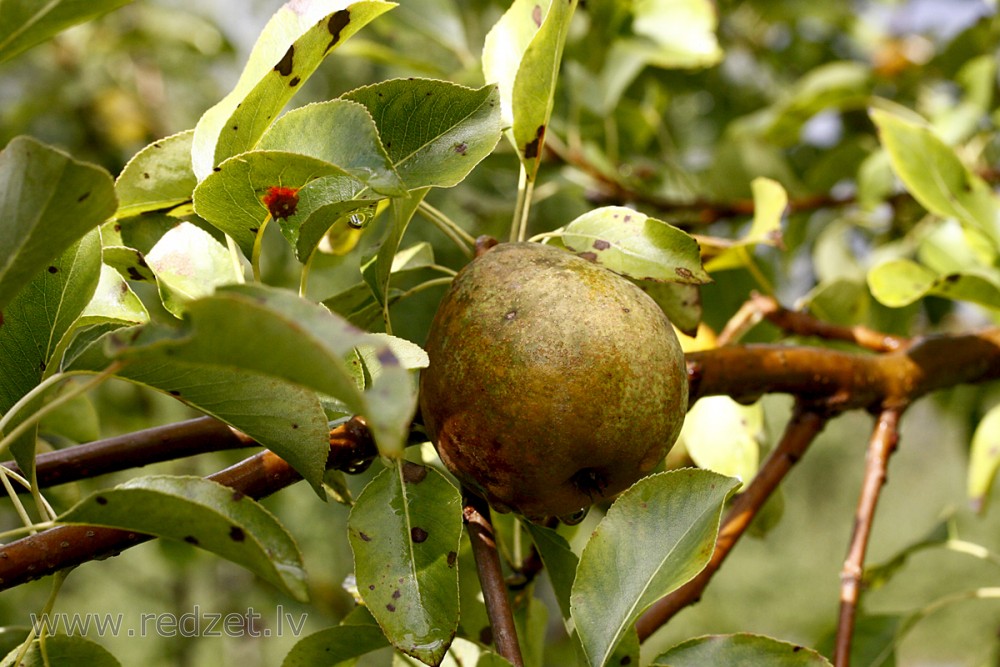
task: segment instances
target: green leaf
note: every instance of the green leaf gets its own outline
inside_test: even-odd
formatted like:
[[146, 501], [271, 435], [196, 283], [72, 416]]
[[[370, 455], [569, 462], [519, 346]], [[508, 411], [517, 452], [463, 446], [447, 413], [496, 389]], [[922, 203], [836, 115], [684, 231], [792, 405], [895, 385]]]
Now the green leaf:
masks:
[[124, 218], [152, 211], [169, 211], [176, 214], [184, 211], [177, 208], [190, 203], [197, 180], [192, 170], [191, 155], [194, 131], [189, 130], [156, 141], [143, 149], [130, 160], [116, 180], [115, 187], [119, 201], [116, 218]]
[[434, 469], [397, 460], [367, 485], [352, 509], [349, 520], [349, 537], [355, 560], [355, 573], [359, 592], [388, 638], [397, 649], [428, 664], [436, 664], [443, 658], [457, 629], [459, 612], [457, 558], [462, 528], [460, 496], [456, 488]]
[[576, 218], [563, 231], [561, 239], [567, 248], [616, 272], [634, 279], [689, 284], [703, 284], [711, 281], [702, 267], [698, 244], [690, 235], [666, 223], [625, 207], [610, 206], [592, 210]]
[[756, 475], [759, 465], [761, 446], [764, 436], [764, 416], [762, 403], [758, 402], [751, 405], [741, 405], [728, 396], [710, 396], [699, 399], [686, 416], [678, 439], [697, 466], [748, 483]]
[[564, 47], [571, 20], [577, 5], [576, 0], [538, 1], [516, 0], [487, 35], [483, 53], [484, 78], [499, 85], [503, 124], [511, 127], [509, 136], [530, 180], [534, 180], [541, 157], [545, 134], [553, 108], [555, 90]]
[[112, 489], [98, 491], [84, 499], [58, 518], [59, 523], [107, 526], [173, 539], [197, 546], [243, 566], [295, 598], [304, 601], [308, 598], [302, 556], [293, 538], [271, 513], [251, 498], [230, 488], [200, 477], [155, 475], [132, 479]]
[[387, 330], [391, 331], [388, 315], [388, 308], [390, 289], [390, 279], [400, 242], [420, 203], [426, 195], [429, 187], [414, 192], [406, 199], [398, 198], [392, 201], [392, 217], [386, 237], [378, 247], [375, 257], [362, 259], [363, 277], [370, 287], [376, 299], [383, 309], [383, 319]]
[[129, 3], [132, 0], [52, 0], [43, 3], [36, 0], [4, 0], [2, 4], [3, 11], [0, 15], [0, 63], [8, 60], [71, 26], [86, 22]]
[[915, 554], [925, 550], [946, 545], [955, 538], [955, 529], [953, 517], [948, 517], [935, 525], [921, 537], [903, 547], [895, 554], [883, 562], [866, 565], [864, 573], [864, 584], [867, 590], [877, 590], [890, 582], [895, 575], [901, 571], [911, 557]]
[[658, 304], [676, 328], [687, 335], [694, 336], [702, 319], [703, 309], [700, 285], [657, 282], [653, 281], [636, 281], [636, 284]]
[[765, 664], [769, 667], [831, 667], [831, 663], [820, 654], [808, 648], [768, 637], [743, 633], [739, 634], [707, 636], [689, 640], [677, 645], [654, 659], [652, 666], [657, 667], [702, 667], [706, 665], [725, 665], [729, 667], [757, 667]]
[[967, 473], [967, 493], [974, 508], [980, 512], [984, 511], [989, 501], [993, 482], [1000, 467], [1000, 406], [994, 406], [983, 417], [977, 426], [972, 438], [970, 457]]
[[713, 552], [723, 505], [740, 482], [708, 471], [684, 469], [645, 477], [619, 496], [590, 538], [581, 556], [571, 598], [572, 616], [589, 664], [593, 667], [603, 667], [643, 611], [661, 597], [683, 585], [704, 568]]
[[15, 296], [42, 268], [47, 266], [70, 246], [114, 213], [116, 205], [113, 183], [109, 174], [101, 168], [74, 160], [66, 154], [26, 137], [19, 137], [12, 140], [0, 153], [0, 240], [0, 310], [6, 315], [5, 308]]
[[[255, 240], [269, 213], [261, 199], [271, 187], [301, 188], [298, 193], [298, 206], [302, 208], [292, 217], [306, 217], [322, 205], [352, 199], [363, 189], [363, 185], [335, 166], [312, 157], [281, 151], [253, 151], [226, 160], [194, 190], [194, 209], [198, 215], [233, 238], [247, 257], [251, 257]], [[330, 181], [337, 187], [332, 187], [327, 183], [324, 197], [313, 203], [303, 185], [323, 177], [333, 177]]]
[[751, 260], [748, 252], [758, 244], [773, 246], [781, 244], [781, 222], [788, 204], [788, 196], [783, 187], [776, 181], [758, 176], [751, 184], [754, 202], [754, 215], [751, 227], [746, 236], [734, 242], [729, 242], [724, 249], [705, 264], [705, 270], [711, 273], [722, 270], [745, 267]]
[[90, 301], [75, 323], [76, 328], [88, 327], [98, 325], [128, 326], [147, 322], [149, 318], [146, 308], [119, 273], [108, 265], [101, 264], [99, 282]]
[[984, 234], [993, 241], [994, 246], [1000, 246], [1000, 220], [996, 198], [988, 184], [965, 167], [954, 152], [927, 126], [879, 109], [873, 109], [870, 114], [878, 129], [882, 143], [888, 152], [894, 170], [914, 198], [929, 211], [945, 218], [952, 217]]
[[282, 667], [316, 667], [322, 665], [337, 665], [342, 661], [353, 659], [390, 645], [381, 629], [374, 622], [367, 624], [349, 623], [347, 618], [343, 624], [318, 631], [299, 640], [281, 663]]
[[496, 86], [488, 85], [478, 89], [472, 89], [448, 82], [428, 79], [395, 79], [356, 89], [343, 95], [341, 99], [353, 101], [364, 105], [373, 118], [392, 165], [408, 190], [426, 187], [451, 187], [461, 182], [476, 165], [493, 151], [500, 137], [500, 102]]
[[242, 281], [242, 275], [236, 272], [232, 257], [226, 248], [205, 231], [189, 222], [183, 222], [163, 235], [145, 258], [145, 262], [155, 275], [161, 299], [165, 308], [177, 317], [182, 317], [190, 301], [212, 294], [217, 287]]
[[905, 259], [894, 259], [878, 265], [869, 270], [867, 280], [873, 296], [880, 302], [891, 307], [903, 307], [928, 295], [973, 302], [991, 308], [1000, 308], [1000, 279], [988, 273], [958, 272], [941, 275], [915, 262]]
[[[123, 342], [126, 347], [118, 356], [124, 360], [138, 359], [150, 364], [158, 360], [163, 364], [186, 363], [208, 368], [228, 369], [241, 374], [260, 375], [296, 384], [343, 401], [351, 409], [365, 417], [383, 455], [394, 457], [401, 454], [416, 404], [416, 395], [408, 372], [395, 356], [387, 342], [359, 330], [324, 308], [287, 291], [259, 286], [234, 285], [219, 289], [214, 295], [188, 303], [188, 318], [181, 328], [148, 327], [144, 335], [150, 344]], [[380, 364], [380, 372], [366, 392], [361, 391], [345, 359], [359, 346], [364, 346]], [[309, 446], [305, 469], [292, 459], [286, 459], [314, 484], [319, 484], [327, 453], [317, 444]], [[226, 389], [216, 389], [221, 400]], [[286, 452], [275, 450], [284, 457]]]
[[394, 7], [395, 3], [370, 0], [351, 3], [347, 0], [299, 0], [289, 2], [280, 8], [264, 28], [233, 91], [203, 115], [195, 129], [192, 156], [194, 172], [200, 181], [212, 174], [212, 169], [226, 159], [251, 149], [288, 101], [330, 52], [376, 17]]
[[578, 559], [566, 540], [554, 530], [540, 526], [530, 522], [524, 522], [532, 538], [534, 544], [549, 576], [564, 621], [568, 625], [571, 618], [571, 594], [578, 564]]
[[376, 125], [367, 109], [360, 104], [343, 99], [339, 99], [310, 105], [290, 111], [276, 121], [262, 137], [256, 148], [260, 150], [284, 151], [306, 155], [332, 164], [378, 193], [396, 196], [406, 195], [403, 184], [381, 142]]
[[44, 651], [42, 640], [35, 639], [20, 662], [15, 664], [14, 660], [20, 648], [15, 649], [0, 662], [0, 667], [76, 667], [81, 664], [90, 667], [121, 667], [121, 663], [109, 652], [99, 644], [82, 636], [80, 635], [48, 635], [44, 639]]

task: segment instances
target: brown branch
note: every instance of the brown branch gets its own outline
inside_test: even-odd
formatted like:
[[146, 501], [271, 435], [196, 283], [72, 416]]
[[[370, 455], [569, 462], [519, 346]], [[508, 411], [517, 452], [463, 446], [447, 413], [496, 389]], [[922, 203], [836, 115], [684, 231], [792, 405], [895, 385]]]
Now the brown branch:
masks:
[[[44, 488], [165, 461], [174, 460], [204, 453], [255, 446], [260, 446], [246, 435], [211, 417], [201, 417], [177, 423], [155, 427], [110, 438], [38, 454], [35, 460], [36, 477], [39, 487]], [[15, 462], [10, 461], [0, 464], [17, 473], [23, 474]]]
[[[72, 525], [55, 527], [5, 545], [0, 546], [0, 590], [4, 590], [85, 562], [113, 556], [130, 547], [148, 540], [153, 536], [113, 528]], [[255, 499], [263, 498], [299, 481], [302, 476], [287, 463], [269, 449], [207, 477]], [[333, 430], [330, 435], [331, 453], [327, 462], [328, 467], [342, 469], [346, 466], [356, 466], [359, 461], [370, 460], [377, 456], [375, 445], [362, 420], [355, 418]]]
[[644, 640], [684, 608], [698, 601], [710, 581], [766, 501], [824, 427], [827, 420], [826, 416], [811, 410], [797, 408], [785, 431], [781, 440], [747, 488], [735, 497], [721, 525], [714, 552], [705, 568], [691, 581], [655, 603], [637, 620], [636, 627], [640, 641]]
[[841, 574], [841, 600], [839, 620], [835, 643], [834, 660], [835, 667], [848, 667], [850, 660], [850, 652], [861, 586], [865, 555], [881, 490], [886, 480], [888, 462], [898, 443], [898, 427], [902, 409], [887, 409], [881, 413], [870, 440], [866, 457], [866, 466], [851, 541]]
[[772, 345], [730, 346], [687, 354], [691, 402], [708, 395], [728, 395], [740, 401], [752, 401], [766, 393], [788, 393], [832, 413], [853, 409], [879, 409], [907, 404], [932, 391], [961, 384], [979, 383], [1000, 378], [1000, 328], [992, 328], [976, 334], [921, 339], [900, 350], [882, 355], [854, 353], [804, 346]]
[[469, 535], [488, 615], [493, 633], [493, 639], [498, 653], [509, 661], [516, 667], [523, 667], [523, 662], [512, 613], [490, 516], [490, 509], [486, 501], [463, 488], [463, 514]]
[[780, 305], [773, 297], [753, 293], [750, 298], [729, 321], [718, 337], [719, 347], [731, 343], [762, 319], [766, 319], [783, 331], [788, 334], [848, 342], [873, 352], [890, 352], [901, 350], [911, 344], [909, 339], [881, 332], [862, 326], [844, 326], [832, 324], [817, 318], [807, 313], [789, 310]]

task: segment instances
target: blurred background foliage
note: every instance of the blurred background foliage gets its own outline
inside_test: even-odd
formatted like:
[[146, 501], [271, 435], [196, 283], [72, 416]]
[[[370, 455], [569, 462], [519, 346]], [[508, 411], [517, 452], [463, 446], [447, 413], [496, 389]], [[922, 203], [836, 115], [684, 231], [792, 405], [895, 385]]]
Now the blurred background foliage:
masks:
[[[932, 297], [892, 310], [871, 298], [864, 275], [877, 259], [909, 248], [926, 212], [897, 187], [867, 111], [874, 104], [900, 105], [925, 117], [973, 171], [996, 184], [1000, 114], [995, 105], [1000, 18], [991, 0], [717, 1], [717, 46], [694, 35], [679, 55], [651, 48], [648, 33], [671, 33], [669, 24], [632, 25], [615, 0], [589, 0], [581, 6], [568, 41], [549, 142], [536, 190], [530, 234], [550, 230], [601, 203], [625, 203], [701, 234], [738, 239], [747, 224], [752, 178], [770, 176], [788, 189], [791, 206], [780, 247], [760, 247], [750, 267], [716, 273], [702, 292], [705, 321], [717, 330], [754, 289], [772, 293], [787, 305], [807, 305], [823, 317], [909, 335], [974, 327], [996, 320], [993, 312]], [[26, 133], [118, 173], [133, 154], [153, 140], [193, 127], [200, 115], [232, 87], [262, 26], [280, 4], [274, 0], [142, 0], [63, 34], [0, 66], [0, 144]], [[870, 418], [851, 414], [831, 424], [784, 487], [784, 515], [776, 528], [739, 546], [701, 601], [649, 641], [648, 656], [689, 636], [748, 630], [814, 646], [835, 627], [840, 567], [850, 532]], [[125, 613], [126, 624], [149, 612], [261, 612], [263, 627], [274, 629], [277, 604], [296, 616], [308, 612], [307, 633], [338, 621], [354, 604], [341, 585], [352, 568], [343, 506], [318, 504], [304, 485], [266, 501], [301, 542], [311, 577], [313, 606], [299, 607], [227, 562], [184, 547], [159, 542], [138, 547], [108, 563], [89, 563], [66, 582], [58, 611]], [[977, 517], [966, 507], [965, 472], [972, 427], [1000, 395], [990, 387], [954, 389], [923, 401], [908, 414], [875, 527], [869, 561], [887, 560], [949, 518], [961, 538], [1000, 551], [1000, 527], [996, 507]], [[294, 104], [329, 99], [361, 85], [399, 76], [432, 77], [481, 86], [479, 59], [485, 34], [506, 7], [490, 0], [401, 0], [399, 5], [340, 49], [307, 84]], [[898, 665], [976, 667], [1000, 664], [1000, 601], [971, 601], [945, 607], [914, 626], [895, 654]], [[865, 597], [866, 613], [908, 614], [949, 593], [997, 584], [997, 564], [938, 547], [915, 553], [892, 581]], [[282, 638], [102, 638], [124, 665], [277, 665], [295, 639]], [[460, 187], [434, 191], [428, 200], [474, 235], [506, 237], [517, 183], [517, 158], [503, 143]], [[191, 416], [170, 399], [113, 382], [49, 430], [83, 441]], [[431, 289], [394, 307], [395, 333], [421, 342], [440, 291]], [[43, 580], [0, 596], [0, 625], [23, 623], [25, 611], [42, 605], [49, 585]], [[459, 267], [465, 260], [432, 225], [414, 224], [404, 245], [429, 240], [441, 264]], [[207, 474], [241, 457], [239, 451], [157, 466], [172, 473]], [[265, 267], [269, 282], [295, 282], [292, 255], [276, 242]], [[776, 438], [788, 413], [788, 398], [767, 398], [768, 434]], [[315, 288], [333, 293], [344, 286], [314, 268]], [[93, 486], [117, 482], [106, 478], [61, 492], [67, 504]], [[761, 325], [750, 338], [764, 341], [776, 333]], [[551, 645], [549, 664], [562, 664], [559, 644]], [[598, 518], [593, 515], [578, 530], [585, 536]], [[369, 476], [348, 480], [357, 493]]]

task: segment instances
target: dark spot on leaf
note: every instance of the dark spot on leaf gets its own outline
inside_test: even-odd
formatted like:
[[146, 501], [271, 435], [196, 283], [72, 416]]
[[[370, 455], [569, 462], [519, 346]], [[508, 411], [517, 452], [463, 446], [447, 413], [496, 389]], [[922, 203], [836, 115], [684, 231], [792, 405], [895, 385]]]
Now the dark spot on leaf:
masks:
[[467, 152], [468, 145], [464, 142], [461, 142], [454, 144], [453, 149], [456, 153], [464, 156]]
[[39, 369], [43, 372], [46, 370], [47, 366], [47, 364], [43, 361], [42, 360], [39, 364]]
[[404, 462], [402, 471], [404, 482], [410, 484], [418, 484], [424, 480], [428, 474], [427, 467], [409, 462]]
[[401, 593], [399, 589], [397, 589], [393, 592], [392, 597], [394, 599], [398, 599], [401, 597]]
[[359, 531], [359, 535], [360, 539], [366, 542], [370, 542], [372, 538], [363, 532]]
[[596, 262], [597, 258], [596, 253], [592, 252], [585, 252], [581, 253], [577, 253], [580, 257], [592, 262]]
[[491, 626], [485, 626], [480, 630], [479, 635], [479, 642], [487, 646], [493, 644], [493, 632]]
[[301, 81], [300, 77], [296, 76], [291, 79], [290, 78], [289, 85], [290, 87], [294, 87], [298, 85]]
[[144, 256], [141, 252], [137, 252], [137, 261], [140, 266], [147, 267], [148, 269], [148, 265], [144, 257]]
[[145, 179], [149, 179], [150, 177], [149, 173], [147, 172], [143, 172], [143, 178]]
[[84, 193], [77, 198], [77, 203], [82, 202], [86, 200], [91, 195], [90, 191]]
[[797, 645], [793, 648], [793, 652], [798, 652], [804, 649], [803, 648], [803, 647], [799, 645]]
[[457, 561], [457, 552], [453, 551], [449, 551], [447, 555], [447, 565], [453, 568]]
[[598, 239], [593, 243], [593, 247], [597, 250], [605, 250], [611, 247], [611, 244], [607, 241], [602, 239]]
[[257, 227], [252, 227], [247, 231], [249, 231], [253, 234], [257, 234], [257, 233], [259, 230], [259, 228]]
[[399, 365], [399, 361], [389, 348], [384, 348], [378, 352], [377, 357], [379, 363], [383, 366], [395, 367]]
[[2, 327], [4, 322], [3, 312], [0, 312], [0, 327]]
[[199, 544], [199, 540], [194, 536], [189, 535], [184, 537], [184, 541], [188, 543], [193, 545], [197, 545]]
[[627, 665], [631, 664], [632, 661], [630, 656], [624, 656], [620, 659], [619, 664], [622, 665]]
[[675, 273], [679, 276], [686, 279], [691, 279], [695, 276], [690, 270], [685, 267], [675, 267]]
[[630, 215], [625, 215], [623, 221], [623, 222], [628, 223], [630, 223], [632, 220], [632, 216]]
[[116, 232], [120, 232], [122, 228], [120, 224], [119, 223], [115, 223], [113, 227], [114, 231]]
[[394, 612], [396, 609], [395, 605], [391, 604], [386, 604], [386, 609], [390, 612]]
[[944, 277], [944, 281], [947, 283], [955, 283], [961, 279], [961, 275], [952, 273]]
[[540, 28], [542, 23], [542, 9], [540, 5], [535, 5], [532, 10], [532, 19], [536, 26]]
[[142, 275], [137, 268], [133, 267], [128, 267], [127, 272], [130, 279], [138, 281], [144, 280]]
[[374, 591], [375, 590], [375, 586], [376, 585], [372, 584], [368, 586], [368, 587], [370, 591]]
[[287, 51], [278, 63], [274, 66], [274, 70], [278, 71], [283, 76], [289, 76], [291, 73], [293, 68], [294, 52], [294, 45], [290, 45]]
[[180, 392], [176, 390], [170, 390], [167, 392], [171, 395], [176, 397], [181, 395], [181, 392]]
[[236, 542], [243, 542], [245, 539], [245, 533], [240, 527], [236, 526], [232, 526], [229, 532], [229, 538]]
[[294, 423], [291, 426], [293, 430], [297, 430], [299, 427], [299, 425]]
[[54, 274], [58, 272], [59, 271], [58, 267], [51, 265], [47, 269], [50, 274]]
[[231, 495], [231, 499], [236, 502], [241, 501], [245, 497], [244, 493], [238, 490], [234, 490]]
[[540, 149], [541, 143], [544, 137], [546, 129], [546, 125], [540, 125], [536, 131], [536, 137], [525, 145], [524, 156], [526, 159], [530, 159], [538, 157]]
[[222, 170], [220, 166], [219, 168], [218, 166], [213, 168], [213, 172], [219, 172]]
[[158, 149], [161, 148], [162, 148], [162, 144], [159, 142], [155, 142], [153, 145], [153, 147]]
[[327, 25], [328, 30], [332, 36], [332, 38], [326, 49], [328, 51], [334, 47], [340, 40], [341, 32], [350, 22], [350, 11], [345, 9], [336, 12], [330, 18]]
[[269, 188], [266, 194], [262, 197], [262, 201], [273, 219], [287, 219], [295, 214], [299, 200], [298, 194], [298, 188], [275, 186]]
[[428, 532], [420, 527], [413, 527], [410, 532], [411, 532], [411, 540], [415, 543], [421, 543], [427, 540], [428, 536]]
[[238, 131], [238, 125], [234, 125], [230, 128], [234, 131]]
[[385, 148], [388, 149], [391, 147], [392, 143], [393, 142], [389, 141], [385, 143]]
[[106, 497], [102, 496], [96, 496], [95, 498], [95, 502], [99, 505], [103, 506], [108, 504], [108, 501]]

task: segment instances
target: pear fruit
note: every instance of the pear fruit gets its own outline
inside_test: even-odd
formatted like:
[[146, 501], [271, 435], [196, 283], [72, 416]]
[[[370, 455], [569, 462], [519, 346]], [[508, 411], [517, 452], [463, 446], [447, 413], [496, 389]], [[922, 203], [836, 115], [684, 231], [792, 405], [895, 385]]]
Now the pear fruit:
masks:
[[688, 383], [683, 352], [669, 320], [649, 296], [628, 280], [582, 257], [556, 247], [532, 243], [509, 243], [496, 246], [461, 269], [438, 307], [425, 345], [431, 362], [421, 375], [420, 402], [424, 423], [444, 464], [464, 485], [487, 500], [497, 511], [514, 511], [536, 521], [553, 515], [568, 521], [581, 518], [591, 504], [626, 489], [660, 463], [677, 438], [687, 409]]

